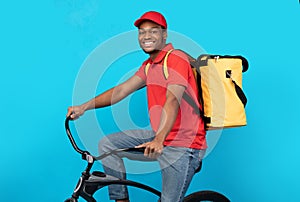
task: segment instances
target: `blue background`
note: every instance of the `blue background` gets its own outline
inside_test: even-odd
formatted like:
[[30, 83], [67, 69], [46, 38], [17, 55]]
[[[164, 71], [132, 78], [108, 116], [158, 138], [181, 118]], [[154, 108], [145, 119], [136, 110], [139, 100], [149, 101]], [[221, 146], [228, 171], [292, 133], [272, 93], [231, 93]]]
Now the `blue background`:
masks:
[[[244, 74], [244, 88], [249, 100], [247, 107], [248, 127], [225, 130], [213, 151], [206, 157], [203, 170], [194, 178], [188, 193], [201, 189], [210, 189], [222, 192], [234, 201], [300, 201], [299, 191], [300, 183], [300, 152], [299, 113], [300, 93], [299, 76], [300, 72], [299, 51], [299, 27], [300, 13], [299, 2], [295, 0], [275, 1], [200, 0], [182, 1], [119, 1], [74, 0], [16, 1], [1, 2], [0, 10], [1, 34], [0, 40], [1, 60], [0, 86], [1, 100], [0, 114], [1, 158], [0, 201], [9, 202], [28, 201], [32, 202], [47, 201], [62, 201], [70, 195], [85, 164], [72, 149], [65, 134], [63, 123], [67, 107], [72, 104], [73, 86], [80, 68], [86, 57], [101, 43], [118, 34], [135, 29], [131, 23], [146, 10], [156, 10], [164, 13], [169, 23], [170, 29], [188, 36], [199, 44], [209, 53], [242, 54], [250, 61], [249, 71]], [[160, 189], [160, 174], [156, 172], [143, 175], [129, 175], [133, 178]], [[147, 55], [142, 55], [138, 60], [127, 64], [115, 63], [121, 67], [134, 67], [145, 59]], [[110, 113], [109, 108], [98, 111], [99, 115], [104, 117]], [[112, 86], [108, 82], [98, 91], [102, 91]], [[151, 200], [151, 196], [145, 195], [143, 201]], [[108, 201], [105, 189], [104, 196], [103, 201]], [[133, 190], [139, 196], [143, 192]], [[141, 101], [141, 106], [145, 106], [145, 101]], [[115, 72], [107, 72], [113, 76]], [[114, 126], [107, 130], [115, 130]]]

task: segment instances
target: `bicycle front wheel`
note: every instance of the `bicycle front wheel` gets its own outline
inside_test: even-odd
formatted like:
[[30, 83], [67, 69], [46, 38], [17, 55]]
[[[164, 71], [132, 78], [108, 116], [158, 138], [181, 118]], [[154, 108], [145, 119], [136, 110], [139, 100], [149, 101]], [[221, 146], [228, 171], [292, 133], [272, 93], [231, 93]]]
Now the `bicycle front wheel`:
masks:
[[206, 202], [204, 201], [211, 202], [230, 202], [230, 200], [228, 198], [221, 194], [217, 192], [213, 191], [200, 191], [193, 193], [189, 195], [184, 198], [184, 202]]

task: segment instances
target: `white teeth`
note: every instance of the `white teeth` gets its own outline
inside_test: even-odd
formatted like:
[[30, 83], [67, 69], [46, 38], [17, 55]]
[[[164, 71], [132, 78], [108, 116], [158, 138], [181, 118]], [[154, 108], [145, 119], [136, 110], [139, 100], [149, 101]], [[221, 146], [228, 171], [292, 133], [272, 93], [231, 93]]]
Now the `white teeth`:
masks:
[[154, 43], [153, 42], [144, 42], [145, 45], [149, 45]]

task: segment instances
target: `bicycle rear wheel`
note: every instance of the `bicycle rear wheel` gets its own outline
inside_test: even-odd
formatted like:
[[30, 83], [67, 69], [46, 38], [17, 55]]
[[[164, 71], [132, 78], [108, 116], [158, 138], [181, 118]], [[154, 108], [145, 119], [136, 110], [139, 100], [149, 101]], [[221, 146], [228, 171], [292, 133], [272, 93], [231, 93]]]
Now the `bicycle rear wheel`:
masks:
[[228, 198], [221, 194], [217, 192], [213, 191], [197, 191], [199, 192], [195, 192], [189, 195], [184, 198], [184, 202], [206, 202], [204, 201], [211, 202], [230, 202], [230, 200]]

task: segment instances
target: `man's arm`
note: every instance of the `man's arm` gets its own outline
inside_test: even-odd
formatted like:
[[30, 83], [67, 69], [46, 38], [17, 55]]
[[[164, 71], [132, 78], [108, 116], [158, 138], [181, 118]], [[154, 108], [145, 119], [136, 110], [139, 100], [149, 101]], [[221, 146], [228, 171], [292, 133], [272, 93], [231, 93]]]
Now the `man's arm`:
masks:
[[144, 86], [145, 82], [139, 77], [135, 75], [133, 76], [123, 83], [115, 87], [108, 90], [87, 102], [82, 104], [83, 105], [76, 106], [72, 106], [68, 108], [67, 116], [71, 116], [72, 119], [76, 119], [83, 115], [85, 111], [92, 109], [99, 108], [112, 105], [118, 102], [123, 99], [136, 90]]
[[180, 85], [169, 85], [167, 90], [166, 101], [164, 105], [162, 113], [159, 127], [155, 137], [153, 141], [137, 146], [137, 148], [140, 148], [145, 147], [145, 150], [144, 155], [150, 158], [155, 158], [159, 156], [162, 152], [163, 148], [163, 143], [165, 139], [171, 130], [175, 122], [177, 116], [180, 103], [182, 97], [185, 89], [185, 87]]

